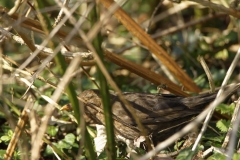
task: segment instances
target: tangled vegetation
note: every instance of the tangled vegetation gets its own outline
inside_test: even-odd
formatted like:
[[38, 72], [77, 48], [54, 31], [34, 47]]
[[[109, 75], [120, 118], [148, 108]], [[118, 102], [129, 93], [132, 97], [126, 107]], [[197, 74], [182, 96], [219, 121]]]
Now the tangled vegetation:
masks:
[[[0, 46], [0, 127], [0, 157], [7, 159], [140, 159], [190, 159], [240, 159], [239, 148], [239, 92], [238, 88], [240, 83], [239, 42], [240, 37], [239, 24], [240, 13], [238, 6], [238, 0], [232, 2], [222, 1], [193, 0], [178, 2], [167, 0], [135, 0], [129, 1], [120, 0], [116, 3], [112, 0], [63, 0], [51, 0], [45, 1], [37, 0], [0, 1]], [[141, 137], [137, 137], [134, 144], [123, 138], [116, 137], [114, 128], [109, 90], [115, 91], [126, 107], [130, 107], [124, 100], [121, 92], [135, 92], [157, 94], [171, 94], [184, 97], [197, 95], [202, 92], [222, 92], [220, 96], [196, 117], [186, 122], [186, 127], [162, 142], [154, 145], [150, 140], [147, 146], [139, 142]], [[84, 110], [84, 104], [91, 103], [84, 100], [78, 95], [89, 89], [98, 89], [101, 94], [105, 127], [87, 121]], [[142, 128], [141, 119], [129, 108], [129, 113], [134, 119], [134, 127]], [[207, 131], [201, 131], [204, 126]], [[210, 117], [208, 122], [205, 117]], [[230, 91], [231, 95], [227, 96]]]

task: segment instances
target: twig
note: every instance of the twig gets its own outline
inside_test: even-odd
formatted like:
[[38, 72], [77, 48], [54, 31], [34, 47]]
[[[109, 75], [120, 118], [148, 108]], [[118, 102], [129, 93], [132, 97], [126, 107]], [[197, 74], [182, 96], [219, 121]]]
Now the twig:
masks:
[[182, 149], [180, 149], [176, 151], [164, 154], [158, 154], [155, 156], [154, 155], [154, 159], [155, 157], [160, 158], [164, 158], [171, 157], [178, 155], [184, 148]]
[[223, 149], [212, 146], [213, 147], [211, 147], [203, 152], [202, 158], [205, 158], [214, 151], [216, 152], [224, 155], [227, 156], [224, 152], [226, 151]]
[[[63, 6], [62, 8], [59, 12], [58, 17], [57, 17], [53, 26], [53, 28], [60, 22], [63, 16]], [[67, 7], [67, 6], [69, 2], [69, 0], [64, 0], [63, 4], [61, 4], [65, 7]]]
[[210, 14], [202, 18], [201, 18], [194, 20], [191, 21], [180, 25], [168, 28], [167, 29], [155, 34], [151, 35], [152, 38], [155, 39], [162, 37], [166, 35], [172, 34], [178, 31], [182, 30], [191, 26], [196, 25], [200, 23], [204, 23], [208, 21], [218, 17], [227, 16], [227, 14], [225, 13], [217, 13], [215, 14]]
[[[119, 97], [126, 106], [136, 121], [137, 124], [142, 132], [144, 133], [144, 128], [141, 123], [138, 117], [137, 118], [133, 110], [130, 106], [130, 105], [123, 97], [121, 93], [121, 91], [117, 86], [108, 73], [108, 72], [104, 66], [98, 55], [95, 50], [92, 44], [90, 43], [101, 28], [101, 27], [103, 24], [102, 20], [101, 22], [100, 20], [87, 35], [80, 30], [78, 30], [79, 35], [82, 37], [87, 46], [93, 53], [96, 61], [99, 67], [103, 73], [105, 77], [110, 84], [117, 93], [118, 93]], [[113, 12], [119, 7], [118, 4], [116, 4], [112, 6], [104, 17], [103, 19], [110, 19], [106, 17], [110, 17]], [[123, 3], [125, 0], [121, 1], [118, 3]], [[71, 19], [74, 20], [73, 23], [76, 23], [74, 18]]]
[[237, 18], [240, 18], [240, 12], [237, 11], [233, 9], [227, 8], [222, 5], [214, 3], [210, 1], [204, 0], [188, 0], [191, 1], [196, 2], [204, 6], [211, 8], [216, 11], [224, 12], [225, 13], [233, 16]]
[[[47, 125], [47, 121], [49, 120], [50, 116], [50, 115], [53, 111], [53, 108], [52, 103], [49, 103], [47, 107], [46, 106], [45, 114], [47, 114], [43, 117], [41, 126], [40, 126], [36, 139], [35, 143], [33, 144], [32, 151], [32, 159], [37, 159], [39, 158], [40, 144], [41, 141], [46, 129]], [[61, 94], [61, 90], [63, 90], [70, 79], [68, 76], [74, 71], [78, 64], [78, 62], [76, 62], [80, 60], [80, 57], [76, 57], [71, 63], [68, 68], [64, 75], [63, 79], [59, 84], [52, 97], [53, 101], [54, 102], [58, 101], [59, 97]], [[80, 27], [83, 22], [85, 18], [80, 18], [76, 24], [75, 23], [75, 28], [69, 33], [65, 40], [66, 40], [67, 43], [73, 36], [76, 32], [76, 30]], [[48, 61], [53, 57], [47, 57], [49, 58], [45, 59], [43, 63], [40, 67], [38, 71], [38, 73], [42, 70], [46, 63], [50, 62]], [[69, 13], [73, 13], [74, 10], [77, 9], [77, 8], [81, 2], [77, 2], [74, 7], [73, 7]], [[56, 49], [55, 47], [54, 54], [56, 54], [61, 48], [60, 44]], [[92, 8], [90, 7], [89, 6], [87, 11], [86, 12], [86, 16]], [[63, 18], [68, 19], [71, 15], [72, 14], [68, 15]], [[56, 26], [61, 25], [63, 25], [60, 23], [64, 21], [64, 19]], [[56, 27], [53, 29], [54, 30]]]
[[[205, 120], [201, 130], [196, 141], [195, 142], [194, 147], [193, 145], [192, 151], [195, 151], [204, 133], [205, 132], [209, 122], [214, 112], [216, 105], [215, 107], [211, 109], [211, 110], [208, 114]], [[223, 87], [227, 85], [227, 81], [228, 81], [231, 75], [239, 61], [240, 55], [240, 47], [232, 63], [227, 72], [223, 82], [221, 86]], [[221, 96], [222, 92], [223, 94], [223, 89], [220, 89], [217, 95], [216, 99]]]
[[91, 81], [95, 84], [98, 89], [100, 89], [100, 88], [95, 79], [88, 74], [88, 73], [84, 67], [81, 67], [83, 71]]
[[[114, 14], [128, 30], [136, 36], [152, 53], [156, 55], [159, 60], [164, 64], [183, 85], [185, 87], [190, 91], [197, 92], [201, 91], [200, 90], [197, 86], [192, 80], [179, 66], [166, 52], [163, 48], [158, 45], [145, 31], [131, 18], [128, 15], [123, 9], [119, 8]], [[100, 0], [103, 5], [107, 8], [111, 7], [111, 6], [116, 3], [112, 0]]]
[[[3, 68], [12, 72], [15, 72], [16, 70], [20, 73], [25, 75], [22, 77], [31, 76], [31, 73], [29, 72], [18, 69], [16, 69], [12, 67], [5, 61], [3, 61]], [[38, 88], [33, 85], [32, 84], [31, 89], [32, 89], [37, 93], [45, 100], [50, 103], [52, 102], [50, 98], [43, 94], [38, 90], [36, 89]], [[21, 78], [21, 75], [17, 75], [19, 76], [16, 76], [19, 80], [28, 86], [30, 86], [30, 82], [26, 79], [25, 78]], [[40, 77], [40, 79], [38, 79], [48, 84], [52, 87], [56, 89], [57, 87], [58, 86], [50, 82], [45, 80], [44, 78]], [[66, 113], [70, 118], [74, 119], [75, 122], [77, 122], [73, 116], [67, 112]], [[56, 104], [55, 103], [55, 107], [60, 110], [61, 108], [61, 106], [60, 106]], [[63, 90], [61, 93], [66, 94]]]
[[[225, 137], [224, 141], [222, 145], [222, 148], [226, 149], [227, 146], [229, 142], [230, 138], [230, 137], [232, 134], [233, 126], [233, 122], [234, 124], [236, 120], [239, 112], [239, 105], [236, 105], [234, 111], [233, 115], [232, 116], [231, 122], [229, 126], [228, 131]], [[238, 103], [240, 100], [239, 98]]]
[[[61, 52], [65, 57], [66, 61], [69, 63], [72, 59], [73, 58], [77, 56], [80, 56], [82, 61], [80, 63], [81, 66], [90, 66], [95, 65], [94, 57], [93, 57], [91, 52], [73, 52], [67, 51], [62, 48]], [[37, 49], [41, 51], [39, 55], [40, 58], [45, 58], [49, 56], [55, 52], [50, 48], [45, 47], [40, 45], [34, 44], [34, 45]], [[14, 35], [11, 33], [5, 30], [1, 30], [4, 31], [14, 40], [18, 43], [23, 44], [21, 45], [26, 45], [26, 44], [21, 37]]]
[[[10, 16], [6, 14], [9, 12], [8, 11], [8, 9], [4, 8], [5, 7], [0, 6], [0, 13], [1, 11], [0, 20], [4, 22], [5, 22], [6, 19], [11, 19], [16, 21], [11, 25], [20, 25], [25, 28], [29, 30], [43, 34], [45, 34], [39, 21], [35, 20], [25, 17], [21, 16], [16, 13]], [[65, 38], [68, 34], [70, 28], [63, 26], [61, 26], [61, 29], [53, 31], [51, 32], [56, 32], [52, 35], [54, 36], [56, 34], [58, 37]], [[78, 36], [74, 35], [73, 39], [76, 41], [75, 44], [82, 44], [82, 41]], [[66, 19], [65, 21], [64, 18], [61, 20], [65, 22], [58, 22], [61, 23], [65, 23]], [[9, 18], [4, 17], [7, 15], [8, 16]], [[74, 8], [71, 8], [70, 11], [71, 14], [71, 10]], [[47, 36], [49, 36], [48, 34]]]
[[[164, 19], [168, 17], [173, 16], [173, 14], [175, 14], [179, 12], [181, 12], [181, 10], [183, 10], [193, 5], [196, 5], [196, 3], [192, 2], [184, 2], [186, 3], [174, 4], [174, 6], [165, 11], [164, 11], [157, 15], [153, 18], [152, 23], [155, 23]], [[140, 25], [144, 28], [146, 28], [149, 23], [149, 20], [148, 20], [142, 23], [144, 24]]]
[[10, 160], [12, 157], [16, 147], [16, 145], [20, 138], [20, 136], [22, 132], [23, 131], [28, 119], [27, 110], [29, 110], [32, 106], [33, 108], [33, 101], [31, 97], [32, 96], [29, 96], [26, 104], [23, 110], [16, 127], [14, 131], [14, 133], [8, 146], [5, 154], [4, 155], [4, 159]]
[[17, 10], [19, 8], [22, 1], [23, 0], [16, 0], [14, 4], [14, 7], [9, 10], [8, 15], [13, 15]]
[[[9, 63], [16, 65], [18, 68], [19, 66], [19, 64], [15, 62], [15, 61], [4, 55], [2, 55], [4, 59], [3, 60], [3, 61], [5, 65], [3, 65], [3, 69], [9, 70], [9, 71], [13, 72], [17, 72], [21, 74], [24, 74], [26, 76], [33, 76], [34, 72], [31, 71], [27, 68], [25, 68], [26, 71], [18, 69], [16, 69], [10, 66], [7, 62], [11, 62]], [[37, 76], [37, 80], [38, 78], [39, 80], [48, 84], [52, 87], [55, 88], [57, 87], [57, 85], [53, 83], [52, 82], [45, 79], [41, 76]]]
[[[55, 108], [54, 105], [54, 103], [47, 103], [49, 104], [45, 107], [44, 116], [41, 121], [41, 124], [39, 128], [38, 129], [35, 141], [34, 142], [32, 145], [32, 149], [31, 154], [32, 152], [31, 158], [34, 159], [38, 159], [39, 157], [40, 149], [40, 145], [45, 132], [47, 127], [48, 122]], [[80, 57], [75, 58], [70, 64], [63, 77], [55, 91], [52, 96], [51, 99], [53, 102], [57, 102], [58, 101], [60, 97], [62, 92], [68, 83], [70, 82], [71, 78], [69, 78], [69, 76], [78, 66], [79, 61]]]
[[208, 78], [209, 84], [211, 91], [211, 93], [215, 92], [215, 86], [213, 78], [211, 73], [205, 61], [202, 56], [199, 56], [198, 59], [202, 66]]
[[[2, 92], [3, 94], [2, 90], [3, 92], [3, 78], [0, 78], [0, 97], [2, 97]], [[0, 59], [2, 59], [3, 55], [2, 57], [3, 54], [3, 50], [2, 43], [0, 40]], [[1, 60], [0, 62], [0, 77], [3, 77], [3, 70], [2, 65], [3, 65]]]
[[[53, 37], [55, 34], [59, 33], [60, 28], [62, 27], [64, 23], [68, 20], [69, 16], [65, 16], [59, 24], [55, 27], [41, 44], [40, 46], [44, 46], [44, 48]], [[22, 17], [19, 18], [18, 16], [14, 14], [15, 15], [10, 17], [13, 18], [18, 19], [18, 21], [14, 24], [12, 25], [18, 25], [18, 23], [24, 22], [28, 21], [30, 23], [31, 27], [32, 28], [37, 27], [37, 29], [42, 31], [43, 34], [44, 32], [42, 30], [41, 25], [36, 21]], [[26, 67], [35, 57], [39, 54], [40, 50], [36, 49], [32, 54], [19, 68], [22, 69]], [[75, 6], [71, 8], [70, 13], [72, 13], [76, 10], [78, 6], [76, 6], [81, 4], [81, 2], [77, 2]], [[0, 10], [2, 14], [6, 16], [6, 9], [0, 6]], [[66, 42], [70, 41], [70, 39], [76, 35], [72, 34], [67, 36]], [[48, 60], [49, 62], [55, 55], [53, 54], [57, 54], [57, 52], [54, 52]], [[61, 32], [65, 35], [67, 35], [67, 33]], [[0, 18], [4, 18], [2, 17], [0, 17]], [[59, 50], [61, 49], [59, 48], [58, 48]]]
[[162, 4], [163, 0], [160, 0], [158, 3], [158, 4], [155, 8], [149, 20], [148, 26], [146, 28], [146, 32], [150, 31], [149, 30], [154, 17], [157, 12], [157, 11], [160, 7]]
[[180, 87], [164, 77], [149, 70], [145, 68], [140, 65], [134, 64], [136, 63], [131, 63], [125, 59], [107, 50], [105, 50], [105, 57], [109, 59], [112, 62], [120, 66], [125, 68], [134, 73], [144, 78], [157, 85], [162, 85], [160, 84], [166, 85], [166, 87], [165, 89], [175, 94], [184, 96], [188, 96], [188, 94], [182, 91]]
[[177, 133], [176, 133], [164, 141], [160, 143], [152, 150], [143, 156], [138, 159], [140, 160], [146, 160], [155, 155], [160, 151], [173, 143], [179, 138], [181, 137], [190, 131], [198, 125], [207, 115], [210, 111], [223, 101], [231, 90], [234, 90], [235, 88], [240, 86], [240, 84], [235, 84], [237, 85], [231, 86], [226, 90], [226, 94], [222, 94], [211, 103], [204, 111], [195, 118], [192, 122], [187, 125]]
[[240, 123], [240, 97], [237, 102], [233, 117], [231, 122], [232, 126], [232, 129], [229, 128], [229, 132], [230, 132], [229, 134], [231, 135], [230, 140], [228, 146], [227, 153], [226, 151], [227, 156], [227, 160], [231, 160], [233, 156], [235, 144], [236, 144], [236, 140], [239, 127]]

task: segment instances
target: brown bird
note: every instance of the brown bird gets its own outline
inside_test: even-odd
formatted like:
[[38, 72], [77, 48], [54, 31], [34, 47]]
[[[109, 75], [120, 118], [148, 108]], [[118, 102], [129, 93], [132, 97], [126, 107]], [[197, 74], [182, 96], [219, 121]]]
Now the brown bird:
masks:
[[[134, 110], [136, 115], [140, 120], [147, 132], [147, 136], [156, 144], [161, 141], [162, 141], [170, 136], [175, 133], [190, 121], [194, 117], [200, 113], [216, 96], [216, 93], [208, 94], [204, 94], [196, 96], [190, 97], [181, 97], [172, 95], [158, 94], [138, 93], [134, 93], [126, 92], [122, 94], [126, 100], [131, 104]], [[112, 113], [114, 121], [115, 133], [124, 137], [128, 139], [133, 140], [143, 135], [129, 111], [126, 107], [121, 101], [115, 93], [110, 93], [112, 106]], [[89, 122], [99, 124], [104, 124], [103, 106], [101, 102], [100, 93], [98, 90], [87, 90], [83, 92], [78, 96], [85, 102], [85, 112], [87, 116], [86, 121]]]

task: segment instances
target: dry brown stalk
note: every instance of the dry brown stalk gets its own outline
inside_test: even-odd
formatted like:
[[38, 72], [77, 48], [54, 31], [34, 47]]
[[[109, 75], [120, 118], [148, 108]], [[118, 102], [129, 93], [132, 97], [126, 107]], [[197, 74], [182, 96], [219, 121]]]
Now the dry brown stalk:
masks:
[[114, 54], [107, 50], [105, 50], [105, 57], [108, 59], [112, 62], [118, 65], [127, 69], [132, 72], [157, 85], [161, 85], [163, 84], [167, 87], [163, 89], [165, 89], [177, 95], [185, 96], [189, 96], [189, 95], [181, 90], [181, 87], [180, 87], [169, 80], [168, 79], [145, 68], [140, 65], [136, 64], [125, 59], [115, 54]]
[[[178, 65], [168, 54], [165, 50], [161, 47], [144, 31], [132, 18], [128, 16], [126, 12], [120, 8], [114, 13], [114, 14], [121, 23], [132, 33], [152, 52], [164, 65], [168, 68], [183, 85], [187, 90], [194, 92], [200, 92], [200, 90], [198, 87], [192, 80]], [[115, 2], [111, 0], [100, 0], [101, 3], [107, 8], [111, 7]]]

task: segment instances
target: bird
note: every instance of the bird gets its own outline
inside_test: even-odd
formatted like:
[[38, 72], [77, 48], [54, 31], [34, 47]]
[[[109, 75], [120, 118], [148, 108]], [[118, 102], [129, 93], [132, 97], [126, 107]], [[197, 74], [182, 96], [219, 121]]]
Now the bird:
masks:
[[[217, 93], [208, 93], [190, 97], [183, 97], [174, 95], [166, 94], [154, 94], [146, 93], [126, 92], [122, 92], [123, 96], [130, 104], [133, 108], [136, 115], [140, 120], [146, 131], [147, 137], [150, 138], [154, 145], [166, 139], [178, 131], [202, 111], [203, 111], [206, 106], [215, 99]], [[112, 115], [114, 122], [115, 134], [123, 137], [130, 140], [136, 140], [139, 136], [144, 136], [130, 112], [124, 104], [119, 98], [117, 94], [113, 92], [110, 92], [110, 98], [112, 110]], [[104, 124], [104, 115], [100, 92], [99, 90], [86, 90], [79, 94], [80, 98], [84, 104], [85, 114], [85, 119], [87, 123]]]

